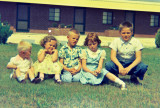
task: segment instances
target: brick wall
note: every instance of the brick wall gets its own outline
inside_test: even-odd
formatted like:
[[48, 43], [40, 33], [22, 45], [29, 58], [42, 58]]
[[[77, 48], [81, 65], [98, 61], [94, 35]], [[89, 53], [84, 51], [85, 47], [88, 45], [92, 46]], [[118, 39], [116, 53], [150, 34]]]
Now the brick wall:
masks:
[[5, 2], [1, 2], [0, 0], [0, 8], [1, 20], [2, 22], [7, 21], [12, 27], [14, 30], [16, 27], [16, 15], [17, 11], [15, 10], [17, 10], [16, 3]]

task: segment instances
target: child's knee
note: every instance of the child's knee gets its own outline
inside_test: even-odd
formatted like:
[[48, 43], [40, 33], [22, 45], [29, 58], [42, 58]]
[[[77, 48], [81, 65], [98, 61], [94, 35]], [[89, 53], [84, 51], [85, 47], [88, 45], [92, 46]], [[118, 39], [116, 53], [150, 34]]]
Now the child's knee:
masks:
[[73, 76], [73, 81], [75, 82], [79, 82], [80, 80], [80, 75], [75, 75], [77, 76]]
[[72, 82], [72, 75], [68, 74], [66, 75], [61, 75], [61, 78], [63, 82]]

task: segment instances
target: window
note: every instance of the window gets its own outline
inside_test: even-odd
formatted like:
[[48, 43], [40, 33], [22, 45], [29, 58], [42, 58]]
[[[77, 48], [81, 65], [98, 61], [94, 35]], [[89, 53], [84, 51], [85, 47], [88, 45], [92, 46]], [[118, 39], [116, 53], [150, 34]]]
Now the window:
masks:
[[54, 21], [60, 21], [60, 9], [58, 8], [50, 8], [49, 11], [49, 20]]
[[151, 15], [150, 24], [150, 26], [157, 27], [159, 26], [159, 16], [157, 15]]
[[105, 24], [112, 24], [112, 18], [113, 20], [112, 16], [112, 12], [103, 12], [103, 19], [102, 23]]

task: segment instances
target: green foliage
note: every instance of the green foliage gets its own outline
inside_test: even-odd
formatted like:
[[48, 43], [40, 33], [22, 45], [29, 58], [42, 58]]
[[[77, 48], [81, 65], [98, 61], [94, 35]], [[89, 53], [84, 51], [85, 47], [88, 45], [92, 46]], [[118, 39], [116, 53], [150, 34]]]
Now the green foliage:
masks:
[[1, 43], [5, 44], [6, 43], [9, 36], [12, 36], [10, 35], [14, 32], [11, 30], [10, 29], [10, 25], [7, 25], [9, 24], [5, 22], [5, 24], [1, 23], [1, 20], [0, 22], [0, 45]]
[[60, 28], [64, 28], [65, 26], [66, 25], [62, 23], [61, 25], [60, 23]]
[[65, 27], [69, 28], [72, 28], [72, 24], [70, 24]]
[[58, 25], [55, 21], [53, 24], [53, 27], [58, 27]]
[[109, 30], [119, 30], [119, 27], [115, 26], [111, 26], [113, 27], [109, 27]]
[[155, 37], [155, 43], [157, 48], [160, 48], [160, 29], [158, 29], [158, 30]]

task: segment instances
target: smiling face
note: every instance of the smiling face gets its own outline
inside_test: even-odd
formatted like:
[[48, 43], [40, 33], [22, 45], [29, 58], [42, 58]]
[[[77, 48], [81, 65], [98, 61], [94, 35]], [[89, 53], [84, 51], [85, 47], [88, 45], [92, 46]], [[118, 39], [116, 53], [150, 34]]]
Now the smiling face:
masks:
[[52, 40], [50, 41], [45, 43], [44, 48], [45, 46], [45, 49], [49, 52], [47, 53], [51, 53], [53, 49], [56, 49], [57, 41], [56, 40]]
[[122, 28], [122, 30], [120, 32], [120, 34], [122, 38], [125, 42], [129, 41], [131, 38], [133, 33], [131, 32], [130, 28], [126, 27]]
[[92, 52], [96, 52], [98, 48], [98, 42], [96, 41], [89, 40], [88, 43], [88, 47]]
[[68, 42], [68, 46], [72, 47], [71, 48], [75, 46], [77, 43], [79, 39], [79, 34], [77, 34], [73, 32], [72, 31], [68, 37], [67, 35]]

